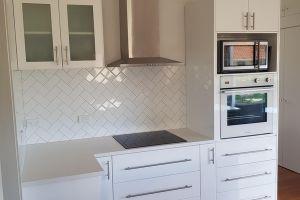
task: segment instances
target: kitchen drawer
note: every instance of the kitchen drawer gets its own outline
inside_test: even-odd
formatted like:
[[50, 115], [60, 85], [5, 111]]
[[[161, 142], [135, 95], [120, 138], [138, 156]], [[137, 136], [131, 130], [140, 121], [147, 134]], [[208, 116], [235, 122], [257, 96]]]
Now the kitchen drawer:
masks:
[[275, 183], [277, 170], [276, 169], [276, 160], [261, 162], [257, 163], [241, 165], [221, 168], [217, 168], [217, 191], [222, 192], [250, 187], [254, 187], [256, 186]]
[[228, 192], [218, 193], [217, 200], [276, 200], [276, 188], [275, 184], [271, 184], [269, 185], [264, 185], [262, 186], [249, 188], [231, 191]]
[[245, 139], [217, 143], [216, 150], [217, 162], [217, 166], [220, 167], [237, 165], [257, 162], [271, 160], [276, 159], [277, 150], [276, 146], [276, 137], [267, 137], [263, 138], [256, 138], [244, 140]]
[[192, 146], [188, 147], [176, 148], [160, 150], [136, 153], [114, 156], [113, 159], [113, 178], [114, 182], [122, 182], [142, 179], [181, 173], [196, 171], [200, 169], [200, 150], [199, 146]]
[[200, 197], [200, 171], [197, 172], [192, 172], [190, 173], [173, 175], [161, 177], [148, 179], [134, 181], [114, 184], [114, 188], [115, 200], [131, 200], [129, 199], [138, 200], [177, 200], [188, 199], [194, 197]]

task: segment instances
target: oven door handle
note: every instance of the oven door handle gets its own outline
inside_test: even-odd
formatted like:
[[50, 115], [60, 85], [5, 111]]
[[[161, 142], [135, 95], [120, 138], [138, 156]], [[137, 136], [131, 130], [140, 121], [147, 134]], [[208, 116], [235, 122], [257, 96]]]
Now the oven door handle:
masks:
[[255, 92], [270, 91], [272, 91], [274, 87], [272, 86], [268, 87], [254, 88], [253, 89], [249, 88], [237, 89], [222, 89], [220, 92], [224, 94], [231, 93], [240, 93]]

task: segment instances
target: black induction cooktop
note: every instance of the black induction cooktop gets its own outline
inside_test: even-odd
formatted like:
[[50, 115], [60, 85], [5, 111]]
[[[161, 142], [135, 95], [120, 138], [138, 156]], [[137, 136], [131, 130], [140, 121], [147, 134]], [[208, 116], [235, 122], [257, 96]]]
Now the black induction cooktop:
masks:
[[160, 131], [146, 132], [141, 133], [137, 133], [113, 136], [114, 139], [119, 143], [126, 149], [130, 149], [135, 148], [152, 146], [177, 143], [185, 142], [187, 141], [165, 130]]

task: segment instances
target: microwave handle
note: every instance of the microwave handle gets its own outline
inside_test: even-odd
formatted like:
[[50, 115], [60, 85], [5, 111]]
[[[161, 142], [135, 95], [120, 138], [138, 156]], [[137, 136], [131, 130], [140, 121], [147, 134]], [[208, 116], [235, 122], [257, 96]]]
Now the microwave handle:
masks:
[[258, 41], [254, 43], [254, 54], [253, 59], [254, 57], [253, 61], [254, 59], [254, 64], [255, 70], [256, 68], [259, 72], [260, 64], [259, 60], [260, 58], [260, 42]]
[[250, 89], [252, 88], [247, 89], [243, 88], [245, 89], [224, 89], [219, 92], [226, 94], [229, 93], [235, 93], [240, 92], [244, 93], [251, 92], [258, 92], [267, 91], [271, 91], [273, 90], [273, 86], [269, 86], [269, 87], [256, 88]]

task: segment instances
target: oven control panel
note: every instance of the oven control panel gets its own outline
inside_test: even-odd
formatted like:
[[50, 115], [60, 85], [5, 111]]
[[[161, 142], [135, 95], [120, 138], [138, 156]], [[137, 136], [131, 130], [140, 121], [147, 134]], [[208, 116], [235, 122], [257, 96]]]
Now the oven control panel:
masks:
[[273, 86], [275, 81], [275, 77], [277, 77], [273, 74], [248, 74], [246, 75], [227, 75], [221, 76], [220, 81], [221, 79], [220, 87], [221, 89], [232, 88], [254, 87], [267, 86]]

